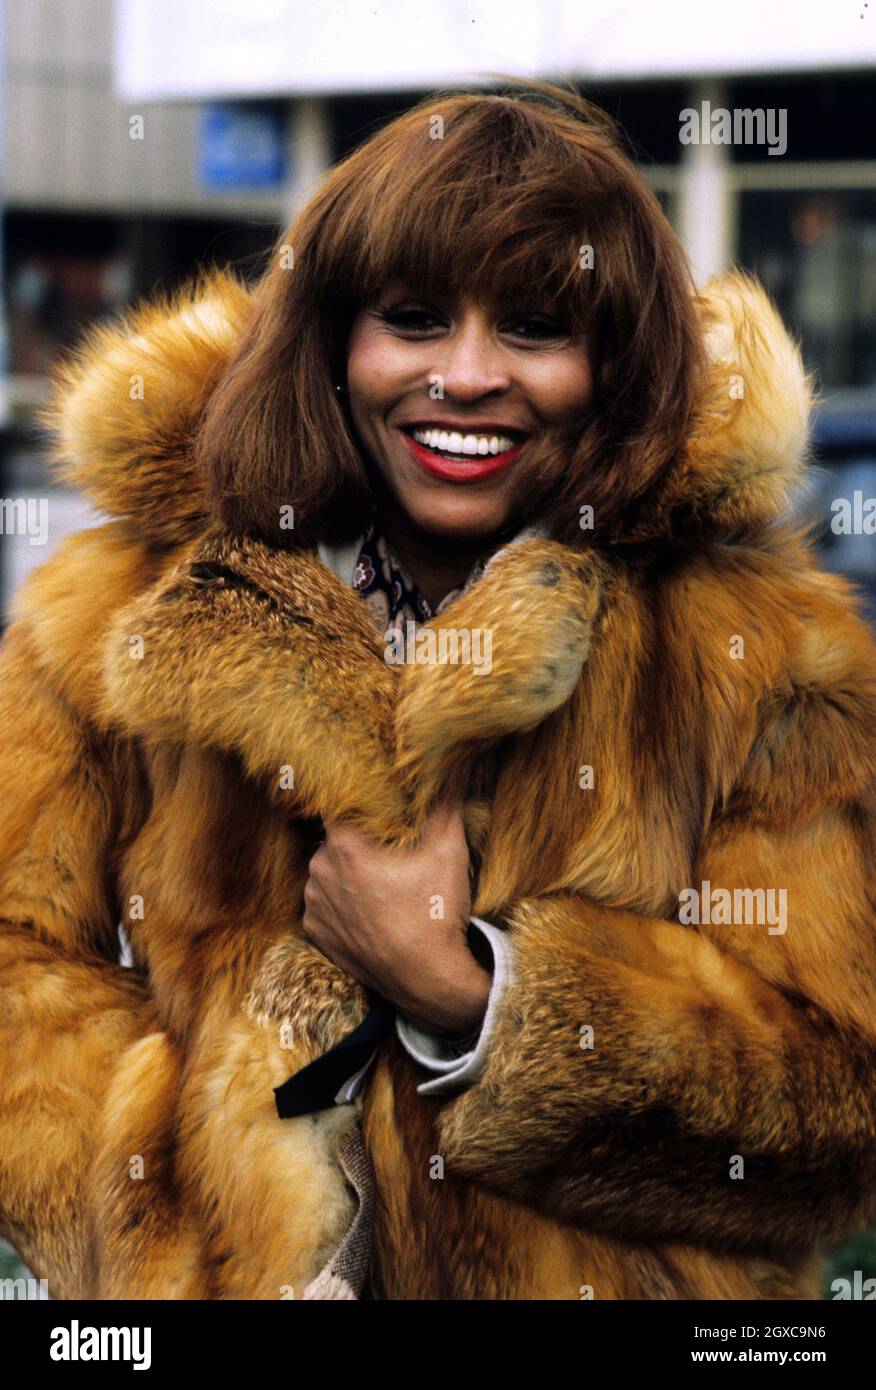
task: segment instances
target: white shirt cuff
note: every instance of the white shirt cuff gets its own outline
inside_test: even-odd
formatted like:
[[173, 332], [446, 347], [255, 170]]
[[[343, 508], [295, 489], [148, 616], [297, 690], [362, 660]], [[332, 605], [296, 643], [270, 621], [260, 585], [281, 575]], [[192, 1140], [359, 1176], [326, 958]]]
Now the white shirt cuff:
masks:
[[469, 920], [489, 942], [494, 962], [493, 978], [484, 1019], [474, 1044], [460, 1055], [459, 1044], [448, 1038], [424, 1032], [401, 1016], [396, 1018], [396, 1032], [403, 1047], [418, 1064], [435, 1074], [434, 1078], [417, 1085], [417, 1093], [424, 1095], [444, 1095], [474, 1082], [484, 1071], [501, 1000], [513, 974], [511, 941], [506, 932], [476, 917]]

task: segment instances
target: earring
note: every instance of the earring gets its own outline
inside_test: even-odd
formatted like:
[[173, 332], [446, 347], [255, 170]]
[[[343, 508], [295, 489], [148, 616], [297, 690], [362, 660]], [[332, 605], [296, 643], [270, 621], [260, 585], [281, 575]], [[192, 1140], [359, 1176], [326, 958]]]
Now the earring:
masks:
[[335, 387], [336, 392], [343, 396], [346, 392], [346, 387], [342, 384], [336, 382]]

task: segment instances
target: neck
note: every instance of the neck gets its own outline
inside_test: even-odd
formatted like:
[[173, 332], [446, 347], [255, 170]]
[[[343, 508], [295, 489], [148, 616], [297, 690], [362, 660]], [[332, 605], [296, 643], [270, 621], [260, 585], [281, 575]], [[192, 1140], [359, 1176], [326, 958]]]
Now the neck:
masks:
[[430, 534], [412, 522], [393, 499], [383, 498], [378, 509], [378, 520], [381, 529], [418, 588], [434, 611], [447, 593], [464, 582], [478, 557], [493, 554], [503, 543], [503, 538], [499, 536], [447, 540]]

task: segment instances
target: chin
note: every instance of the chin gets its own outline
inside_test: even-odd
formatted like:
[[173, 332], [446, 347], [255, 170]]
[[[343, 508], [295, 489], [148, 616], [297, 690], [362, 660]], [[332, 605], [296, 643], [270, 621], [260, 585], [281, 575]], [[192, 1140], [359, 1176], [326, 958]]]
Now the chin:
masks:
[[461, 498], [453, 498], [443, 505], [437, 505], [433, 499], [430, 504], [416, 507], [406, 507], [410, 519], [423, 531], [432, 536], [449, 540], [472, 540], [482, 536], [486, 539], [509, 525], [511, 518], [509, 508], [493, 505], [479, 505]]

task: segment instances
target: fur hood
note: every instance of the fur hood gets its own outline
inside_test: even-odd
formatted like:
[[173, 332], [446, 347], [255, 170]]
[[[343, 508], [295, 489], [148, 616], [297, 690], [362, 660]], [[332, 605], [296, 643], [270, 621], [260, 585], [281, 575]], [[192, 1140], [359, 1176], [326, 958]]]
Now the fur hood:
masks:
[[[205, 492], [193, 454], [193, 438], [201, 412], [226, 367], [253, 306], [251, 291], [229, 273], [215, 269], [190, 286], [127, 311], [113, 322], [93, 326], [76, 350], [56, 370], [52, 403], [40, 418], [52, 434], [50, 455], [62, 480], [85, 493], [98, 510], [117, 518], [130, 518], [143, 541], [161, 547], [185, 542], [202, 529], [206, 520]], [[810, 393], [798, 351], [762, 289], [743, 273], [734, 272], [711, 281], [695, 298], [712, 365], [692, 417], [685, 453], [667, 475], [649, 516], [627, 540], [668, 540], [682, 521], [715, 537], [771, 523], [781, 515], [804, 472]]]

